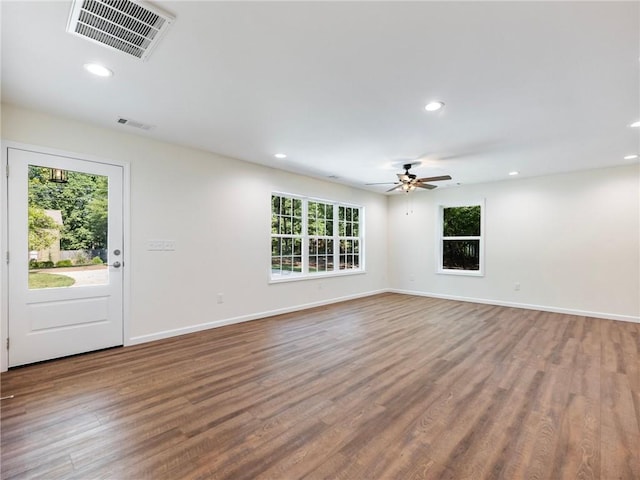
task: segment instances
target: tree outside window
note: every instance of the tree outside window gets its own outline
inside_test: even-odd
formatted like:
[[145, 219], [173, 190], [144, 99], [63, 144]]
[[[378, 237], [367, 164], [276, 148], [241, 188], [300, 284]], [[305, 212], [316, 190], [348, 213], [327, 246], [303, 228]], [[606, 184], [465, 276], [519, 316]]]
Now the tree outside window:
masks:
[[475, 205], [451, 206], [440, 206], [440, 240], [439, 273], [445, 273], [483, 275], [483, 207], [480, 203]]

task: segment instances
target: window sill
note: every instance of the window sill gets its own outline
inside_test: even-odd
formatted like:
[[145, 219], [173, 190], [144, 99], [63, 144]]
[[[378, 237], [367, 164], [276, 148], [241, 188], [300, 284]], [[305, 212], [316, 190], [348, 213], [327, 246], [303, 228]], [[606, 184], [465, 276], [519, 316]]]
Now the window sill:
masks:
[[268, 283], [273, 284], [284, 283], [309, 280], [331, 278], [336, 277], [356, 275], [365, 274], [366, 270], [359, 269], [361, 270], [354, 270], [334, 272], [300, 275], [283, 278], [271, 278], [270, 276]]
[[458, 270], [438, 269], [437, 274], [460, 276], [461, 276], [484, 277], [484, 273], [481, 271]]

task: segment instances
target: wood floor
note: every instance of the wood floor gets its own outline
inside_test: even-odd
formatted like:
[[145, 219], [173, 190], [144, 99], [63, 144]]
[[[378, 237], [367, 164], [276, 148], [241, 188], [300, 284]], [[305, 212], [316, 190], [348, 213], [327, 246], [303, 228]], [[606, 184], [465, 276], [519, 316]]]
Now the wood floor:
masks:
[[28, 478], [65, 479], [419, 479], [640, 479], [640, 324], [636, 324], [394, 294], [384, 294], [335, 305], [212, 330], [133, 347], [104, 351], [12, 370], [2, 375], [2, 394], [16, 397], [1, 402], [1, 479]]

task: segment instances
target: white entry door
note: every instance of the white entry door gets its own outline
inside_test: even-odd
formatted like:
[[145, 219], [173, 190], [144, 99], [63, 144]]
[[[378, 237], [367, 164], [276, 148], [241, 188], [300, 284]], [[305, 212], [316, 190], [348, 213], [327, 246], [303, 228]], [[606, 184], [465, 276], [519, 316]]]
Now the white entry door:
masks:
[[123, 168], [119, 166], [13, 148], [9, 148], [7, 154], [9, 172], [8, 183], [8, 221], [9, 367], [76, 354], [123, 344]]

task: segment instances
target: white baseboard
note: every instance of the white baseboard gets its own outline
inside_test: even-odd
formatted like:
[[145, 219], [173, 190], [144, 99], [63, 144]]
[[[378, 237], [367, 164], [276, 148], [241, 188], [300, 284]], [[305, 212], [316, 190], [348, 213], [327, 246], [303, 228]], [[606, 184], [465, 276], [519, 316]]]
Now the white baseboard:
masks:
[[622, 321], [636, 323], [640, 323], [640, 317], [636, 316], [621, 315], [603, 312], [596, 312], [548, 306], [527, 304], [514, 302], [466, 297], [428, 292], [397, 289], [388, 289], [387, 292], [411, 295], [437, 298], [476, 303], [518, 308], [530, 310], [535, 310], [572, 315], [582, 316], [605, 319]]
[[459, 301], [543, 311], [572, 315], [583, 316], [636, 323], [640, 323], [640, 317], [599, 312], [585, 311], [581, 310], [494, 300], [418, 291], [398, 289], [382, 289], [368, 292], [340, 297], [278, 309], [212, 321], [195, 325], [138, 336], [131, 337], [124, 345], [134, 345], [200, 331], [207, 330], [213, 328], [250, 321], [312, 308], [370, 296], [383, 293], [394, 293], [437, 298]]
[[132, 337], [124, 343], [127, 346], [134, 345], [200, 331], [206, 330], [223, 326], [245, 322], [293, 312], [300, 311], [320, 306], [332, 304], [389, 292], [385, 289], [340, 297], [304, 304], [273, 310], [255, 313], [224, 319], [217, 320], [210, 322], [144, 335]]

